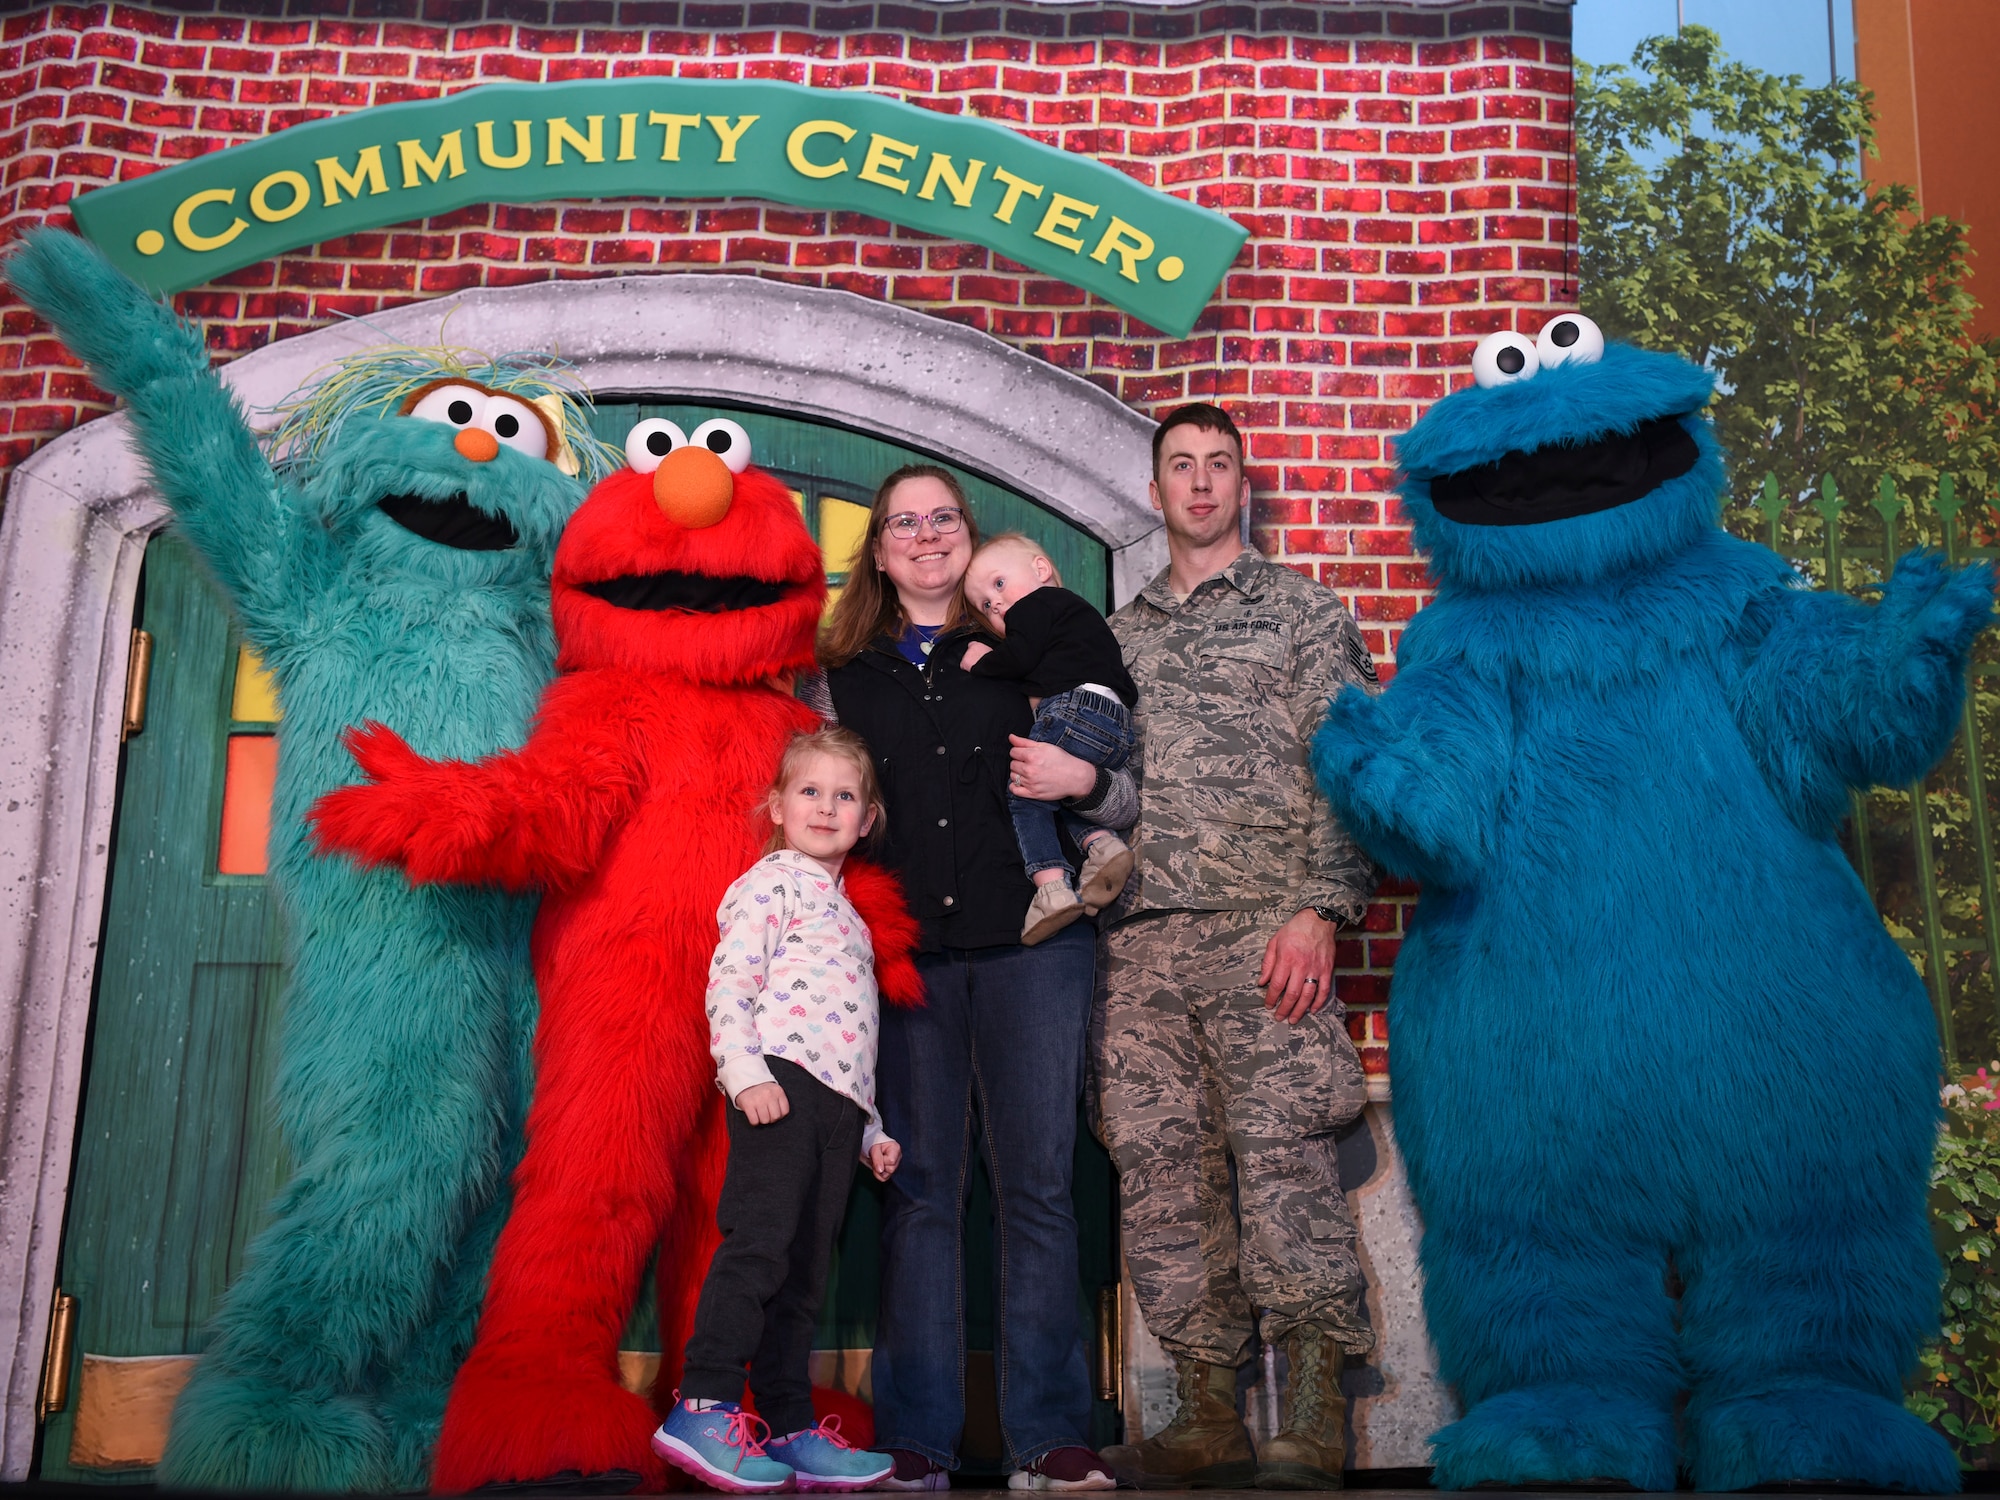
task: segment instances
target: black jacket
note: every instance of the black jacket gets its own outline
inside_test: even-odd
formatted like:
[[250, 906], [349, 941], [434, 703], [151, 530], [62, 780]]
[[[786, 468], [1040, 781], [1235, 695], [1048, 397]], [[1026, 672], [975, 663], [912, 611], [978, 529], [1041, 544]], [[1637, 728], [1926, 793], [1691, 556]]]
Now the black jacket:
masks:
[[1006, 635], [989, 654], [970, 668], [972, 675], [1017, 680], [1032, 697], [1043, 698], [1092, 682], [1112, 690], [1130, 710], [1137, 703], [1137, 690], [1125, 668], [1118, 641], [1104, 618], [1083, 597], [1051, 584], [1034, 590], [1017, 601], [1005, 614]]
[[922, 671], [902, 657], [888, 638], [880, 639], [847, 664], [826, 673], [838, 723], [862, 735], [873, 754], [887, 804], [886, 833], [875, 850], [881, 860], [900, 874], [910, 906], [922, 925], [922, 951], [1017, 944], [1032, 895], [1006, 802], [1011, 733], [1026, 736], [1033, 720], [1020, 685], [977, 677], [958, 668], [970, 633], [941, 636]]

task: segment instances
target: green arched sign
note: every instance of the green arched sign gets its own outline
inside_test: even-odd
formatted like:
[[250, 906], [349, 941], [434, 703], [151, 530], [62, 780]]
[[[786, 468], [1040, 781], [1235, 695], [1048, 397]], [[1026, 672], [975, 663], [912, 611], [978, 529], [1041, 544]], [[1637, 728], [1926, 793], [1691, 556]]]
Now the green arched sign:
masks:
[[80, 229], [134, 277], [160, 293], [182, 290], [284, 252], [362, 230], [442, 214], [470, 204], [641, 196], [672, 199], [743, 197], [866, 214], [948, 238], [978, 243], [1035, 270], [1088, 290], [1173, 336], [1187, 334], [1247, 236], [1234, 220], [1151, 188], [1087, 156], [1061, 151], [987, 120], [936, 113], [868, 92], [812, 89], [783, 82], [648, 78], [479, 87], [436, 99], [373, 108], [309, 123], [75, 199], [71, 206]]

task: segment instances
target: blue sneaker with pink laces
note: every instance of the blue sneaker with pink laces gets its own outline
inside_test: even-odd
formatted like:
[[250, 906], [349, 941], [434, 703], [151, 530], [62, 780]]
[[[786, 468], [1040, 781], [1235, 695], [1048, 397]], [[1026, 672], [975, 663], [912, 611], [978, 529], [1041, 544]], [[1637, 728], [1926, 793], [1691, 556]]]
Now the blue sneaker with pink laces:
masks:
[[894, 1470], [894, 1461], [888, 1455], [854, 1448], [838, 1434], [839, 1416], [828, 1416], [812, 1427], [769, 1441], [768, 1451], [793, 1471], [795, 1488], [801, 1492], [847, 1492], [874, 1488]]
[[712, 1488], [732, 1494], [768, 1493], [788, 1489], [794, 1477], [792, 1468], [767, 1456], [758, 1429], [768, 1436], [768, 1429], [759, 1417], [743, 1411], [737, 1403], [715, 1402], [698, 1411], [690, 1401], [679, 1400], [650, 1440], [654, 1450], [663, 1460]]

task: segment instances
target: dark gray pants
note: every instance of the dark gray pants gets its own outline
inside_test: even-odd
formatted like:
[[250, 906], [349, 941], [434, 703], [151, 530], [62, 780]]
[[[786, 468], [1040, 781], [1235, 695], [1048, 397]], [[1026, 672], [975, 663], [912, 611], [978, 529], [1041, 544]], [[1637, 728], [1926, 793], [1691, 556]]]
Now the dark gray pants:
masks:
[[787, 1060], [771, 1058], [768, 1065], [791, 1105], [789, 1114], [769, 1125], [753, 1126], [737, 1107], [726, 1108], [730, 1153], [716, 1217], [723, 1237], [706, 1276], [686, 1352], [682, 1398], [741, 1402], [747, 1376], [759, 1413], [779, 1437], [814, 1425], [808, 1364], [830, 1260], [857, 1165], [865, 1117], [859, 1106]]

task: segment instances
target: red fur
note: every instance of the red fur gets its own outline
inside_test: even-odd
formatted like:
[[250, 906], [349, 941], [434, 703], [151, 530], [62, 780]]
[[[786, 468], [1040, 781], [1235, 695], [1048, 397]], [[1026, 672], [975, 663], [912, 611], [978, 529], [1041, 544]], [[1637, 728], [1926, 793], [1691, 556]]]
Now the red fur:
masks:
[[[717, 1239], [714, 1208], [727, 1153], [702, 1001], [723, 890], [757, 858], [769, 826], [756, 818], [786, 740], [816, 719], [770, 680], [808, 665], [825, 594], [821, 559], [783, 485], [753, 469], [736, 478], [732, 510], [717, 526], [691, 531], [669, 522], [653, 500], [650, 478], [623, 471], [599, 484], [569, 524], [557, 551], [552, 585], [560, 668], [524, 747], [474, 764], [426, 762], [380, 725], [353, 733], [349, 743], [372, 783], [329, 793], [311, 814], [320, 848], [404, 866], [412, 879], [490, 882], [545, 891], [533, 940], [542, 1011], [536, 1042], [537, 1080], [512, 1214], [498, 1243], [476, 1341], [450, 1396], [433, 1479], [437, 1492], [460, 1492], [491, 1481], [631, 1468], [658, 1490], [668, 1475], [648, 1446], [655, 1410], [619, 1385], [616, 1354], [647, 1257], [658, 1244], [662, 1362], [656, 1398], [671, 1399], [700, 1286]], [[719, 614], [621, 609], [581, 590], [584, 584], [661, 571], [755, 578], [788, 588], [776, 603]], [[883, 992], [906, 1004], [922, 994], [911, 955], [917, 931], [891, 875], [856, 861], [847, 868], [848, 891], [872, 931]]]

